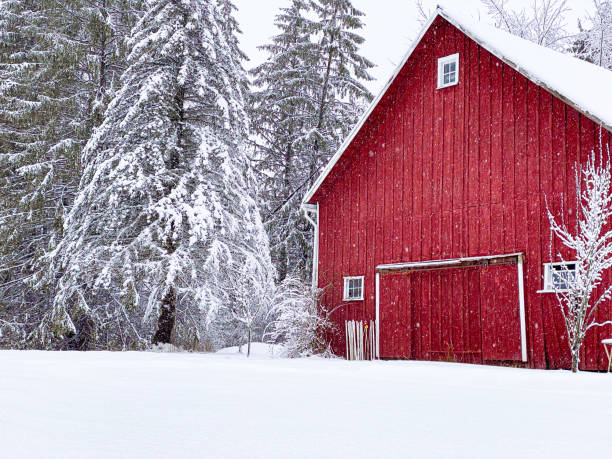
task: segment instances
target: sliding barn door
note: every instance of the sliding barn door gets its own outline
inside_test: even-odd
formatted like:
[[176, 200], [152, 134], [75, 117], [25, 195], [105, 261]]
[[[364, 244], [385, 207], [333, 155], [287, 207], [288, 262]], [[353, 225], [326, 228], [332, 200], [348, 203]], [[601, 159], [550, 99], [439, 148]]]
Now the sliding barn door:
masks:
[[490, 361], [521, 361], [521, 332], [518, 287], [517, 264], [511, 263], [422, 270], [416, 270], [400, 273], [381, 273], [379, 290], [380, 358], [390, 358], [479, 363]]

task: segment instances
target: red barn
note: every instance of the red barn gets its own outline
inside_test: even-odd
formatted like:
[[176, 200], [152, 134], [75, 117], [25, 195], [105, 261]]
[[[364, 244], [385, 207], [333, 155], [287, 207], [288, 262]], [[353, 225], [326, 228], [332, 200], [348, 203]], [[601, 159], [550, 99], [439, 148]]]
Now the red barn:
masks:
[[[522, 365], [535, 368], [569, 368], [571, 362], [563, 320], [550, 283], [561, 281], [550, 259], [550, 235], [545, 199], [557, 214], [563, 210], [569, 220], [575, 203], [574, 163], [583, 161], [598, 145], [610, 143], [612, 133], [612, 72], [539, 46], [477, 22], [445, 8], [438, 8], [389, 82], [303, 199], [306, 210], [316, 215], [314, 282], [325, 289], [323, 300], [338, 328], [331, 345], [338, 354], [346, 353], [346, 321], [376, 321], [375, 348], [380, 358], [435, 360]], [[584, 343], [581, 369], [606, 369], [607, 360], [600, 340], [612, 336], [612, 327], [591, 328]], [[606, 304], [599, 309], [600, 318], [612, 319], [612, 305]], [[555, 241], [552, 253], [561, 252], [565, 259], [572, 259]]]

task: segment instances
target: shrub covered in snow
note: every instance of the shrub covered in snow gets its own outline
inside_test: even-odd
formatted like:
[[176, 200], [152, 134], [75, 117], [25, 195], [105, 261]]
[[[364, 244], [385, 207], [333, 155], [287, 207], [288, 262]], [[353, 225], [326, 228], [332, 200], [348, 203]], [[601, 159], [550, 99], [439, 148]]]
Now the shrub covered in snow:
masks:
[[287, 356], [293, 358], [313, 355], [317, 354], [327, 356], [332, 355], [329, 347], [328, 336], [332, 330], [332, 326], [328, 313], [320, 308], [318, 300], [321, 291], [310, 287], [297, 278], [286, 278], [277, 288], [274, 305], [271, 313], [274, 317], [267, 330], [266, 337], [270, 342], [281, 343], [286, 347]]

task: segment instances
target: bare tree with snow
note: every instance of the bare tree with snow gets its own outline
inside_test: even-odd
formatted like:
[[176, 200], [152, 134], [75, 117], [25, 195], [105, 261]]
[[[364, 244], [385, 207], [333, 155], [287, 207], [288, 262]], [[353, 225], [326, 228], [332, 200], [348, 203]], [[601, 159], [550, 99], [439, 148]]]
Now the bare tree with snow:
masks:
[[489, 15], [494, 19], [495, 26], [512, 34], [544, 46], [561, 51], [565, 49], [568, 40], [571, 36], [566, 29], [565, 16], [569, 11], [566, 0], [532, 0], [530, 8], [512, 9], [508, 0], [482, 0], [483, 4], [487, 7]]
[[417, 15], [417, 19], [420, 25], [424, 26], [432, 15], [432, 10], [424, 5], [422, 0], [415, 0], [415, 4]]
[[[240, 348], [246, 343], [247, 349], [247, 357], [250, 356], [252, 342], [262, 340], [265, 327], [269, 321], [269, 313], [272, 307], [275, 296], [275, 271], [271, 263], [268, 251], [262, 252], [241, 250], [241, 264], [235, 263], [231, 265], [233, 275], [225, 277], [221, 290], [226, 293], [225, 301], [210, 309], [208, 315], [209, 329], [218, 346], [231, 346], [236, 345]], [[267, 240], [264, 234], [260, 234], [264, 240], [260, 242], [260, 247], [267, 247]]]
[[582, 22], [578, 22], [581, 31], [574, 45], [574, 52], [578, 57], [610, 70], [612, 70], [612, 0], [593, 0], [593, 13], [588, 15], [585, 21], [591, 25], [583, 29]]
[[[572, 360], [572, 372], [578, 371], [580, 360], [580, 350], [586, 334], [591, 328], [612, 323], [612, 321], [597, 322], [597, 311], [602, 302], [612, 299], [612, 286], [604, 286], [603, 290], [599, 289], [602, 283], [603, 274], [612, 266], [612, 201], [609, 145], [607, 155], [603, 155], [603, 147], [600, 147], [600, 154], [592, 153], [583, 168], [576, 164], [576, 219], [574, 227], [570, 228], [566, 223], [563, 216], [555, 216], [546, 206], [551, 229], [551, 260], [553, 235], [575, 255], [574, 270], [570, 270], [566, 264], [561, 265], [562, 269], [556, 273], [562, 282], [552, 283], [564, 319]], [[564, 260], [561, 254], [557, 254], [558, 259]]]

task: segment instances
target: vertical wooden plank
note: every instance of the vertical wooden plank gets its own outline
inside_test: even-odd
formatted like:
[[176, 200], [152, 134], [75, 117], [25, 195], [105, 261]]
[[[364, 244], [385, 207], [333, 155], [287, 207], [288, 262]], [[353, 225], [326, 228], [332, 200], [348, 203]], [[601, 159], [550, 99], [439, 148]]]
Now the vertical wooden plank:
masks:
[[423, 56], [425, 63], [424, 76], [422, 80], [424, 95], [424, 105], [423, 120], [424, 124], [423, 137], [423, 168], [422, 173], [423, 177], [422, 186], [423, 195], [422, 246], [422, 255], [423, 259], [431, 259], [432, 253], [432, 239], [431, 214], [434, 204], [433, 193], [434, 187], [433, 164], [433, 152], [434, 126], [433, 122], [434, 114], [434, 96], [435, 88], [433, 75], [435, 75], [435, 61], [436, 57], [432, 49], [427, 48]]
[[492, 56], [490, 70], [491, 73], [490, 86], [491, 95], [490, 100], [491, 107], [490, 114], [491, 125], [490, 136], [490, 158], [491, 170], [490, 193], [491, 211], [490, 240], [491, 247], [498, 251], [503, 251], [504, 247], [504, 236], [503, 213], [502, 199], [503, 191], [503, 163], [502, 159], [503, 107], [502, 94], [503, 96], [502, 73], [503, 62]]
[[484, 255], [500, 252], [500, 248], [497, 247], [491, 248], [490, 240], [491, 236], [491, 207], [487, 204], [483, 204], [479, 206], [479, 221], [478, 250], [477, 255], [486, 256]]
[[[342, 304], [342, 296], [341, 245], [341, 198], [340, 193], [336, 192], [333, 187], [330, 191], [330, 195], [332, 211], [332, 249], [333, 253], [332, 255], [334, 271], [332, 279], [331, 298], [332, 296], [332, 307]], [[338, 308], [334, 314], [334, 321], [338, 327], [344, 324], [345, 316], [344, 308]], [[346, 336], [345, 335], [339, 344], [338, 348], [344, 348]]]
[[527, 190], [528, 194], [527, 207], [528, 219], [530, 223], [527, 229], [527, 242], [525, 272], [525, 287], [529, 350], [528, 357], [531, 366], [538, 368], [545, 368], [546, 364], [545, 356], [543, 319], [541, 299], [542, 295], [535, 292], [541, 289], [542, 262], [541, 243], [548, 236], [541, 232], [539, 146], [539, 108], [538, 87], [528, 81], [527, 86], [527, 174], [530, 178], [527, 182]]
[[515, 102], [514, 106], [515, 120], [515, 150], [514, 154], [515, 162], [515, 196], [518, 201], [526, 201], [528, 183], [530, 178], [527, 174], [527, 88], [528, 80], [521, 75], [516, 75], [515, 86]]
[[481, 324], [480, 304], [481, 296], [480, 289], [479, 270], [476, 268], [466, 268], [467, 286], [467, 292], [466, 301], [468, 309], [468, 316], [469, 342], [470, 350], [474, 353], [476, 362], [482, 362], [482, 347]]
[[432, 213], [430, 218], [431, 224], [430, 228], [431, 238], [431, 250], [430, 259], [438, 259], [442, 258], [441, 253], [442, 236], [441, 229], [441, 213], [438, 211]]
[[432, 292], [432, 271], [423, 271], [420, 275], [422, 282], [422, 292], [420, 314], [421, 312], [421, 343], [422, 355], [424, 360], [430, 360], [432, 357], [432, 341], [431, 337], [432, 333], [432, 319], [431, 321], [432, 313], [431, 302]]
[[393, 179], [393, 126], [392, 120], [393, 114], [389, 107], [385, 106], [384, 137], [380, 139], [382, 144], [384, 176], [383, 175], [384, 198], [384, 210], [383, 233], [384, 237], [383, 248], [383, 258], [382, 263], [393, 262], [393, 255], [392, 255], [394, 231], [393, 222], [393, 188], [394, 184]]
[[440, 270], [433, 270], [431, 273], [432, 280], [430, 310], [431, 308], [431, 320], [430, 318], [432, 352], [437, 353], [435, 359], [440, 359], [440, 353], [445, 351], [442, 340], [442, 307], [441, 303], [442, 299], [442, 288]]
[[502, 72], [503, 96], [502, 95], [503, 105], [502, 156], [503, 172], [503, 206], [504, 218], [503, 222], [504, 226], [504, 251], [511, 252], [515, 246], [514, 192], [514, 122], [514, 86], [515, 70], [504, 64]]
[[490, 114], [491, 120], [491, 174], [492, 178], [491, 185], [491, 203], [502, 203], [503, 187], [502, 137], [503, 129], [503, 102], [502, 97], [503, 93], [502, 76], [502, 69], [504, 64], [494, 56], [491, 62], [491, 110]]
[[[342, 188], [342, 192], [344, 199], [342, 209], [342, 231], [341, 235], [342, 245], [342, 271], [346, 277], [355, 275], [351, 265], [352, 251], [352, 246], [355, 236], [353, 229], [352, 222], [355, 191], [353, 187], [354, 177], [350, 166], [345, 169], [339, 182]], [[350, 305], [344, 308], [346, 315], [344, 320], [360, 320], [356, 310], [358, 307], [355, 303], [351, 303]]]
[[412, 358], [412, 335], [411, 328], [412, 330], [411, 303], [411, 296], [410, 279], [405, 273], [400, 276], [400, 288], [402, 303], [402, 312], [403, 310], [401, 325], [402, 323], [403, 339], [403, 358], [407, 359]]
[[401, 142], [403, 158], [402, 160], [403, 186], [402, 213], [402, 222], [401, 261], [411, 261], [411, 255], [412, 223], [413, 213], [413, 197], [414, 191], [412, 177], [413, 171], [412, 171], [414, 151], [413, 126], [413, 108], [410, 102], [409, 96], [414, 90], [413, 85], [409, 86], [407, 81], [403, 93], [401, 109], [403, 113], [402, 120], [402, 138]]
[[[358, 201], [358, 212], [356, 218], [357, 245], [356, 249], [357, 261], [357, 267], [356, 271], [364, 275], [364, 289], [370, 280], [372, 274], [368, 272], [366, 265], [366, 243], [367, 205], [367, 187], [366, 170], [362, 168], [366, 163], [367, 157], [364, 153], [364, 146], [360, 143], [358, 154], [355, 160], [357, 167], [357, 175], [358, 179], [357, 183]], [[364, 290], [364, 308], [368, 319], [373, 317], [369, 312], [369, 302], [367, 296], [369, 292]]]
[[440, 286], [439, 312], [440, 316], [441, 350], [443, 353], [443, 360], [451, 360], [455, 358], [455, 349], [453, 345], [452, 334], [452, 323], [451, 318], [453, 317], [452, 278], [452, 272], [455, 270], [445, 269], [439, 270]]
[[417, 86], [415, 89], [416, 100], [414, 100], [415, 110], [413, 139], [414, 139], [414, 153], [412, 158], [413, 166], [413, 195], [412, 193], [413, 207], [412, 236], [411, 252], [412, 260], [417, 261], [423, 260], [422, 245], [423, 236], [422, 229], [421, 220], [423, 213], [423, 200], [424, 192], [423, 181], [425, 173], [424, 146], [424, 117], [425, 103], [423, 79], [422, 73], [418, 72], [415, 77]]
[[464, 339], [464, 327], [463, 312], [464, 308], [463, 299], [463, 273], [466, 271], [462, 269], [456, 269], [451, 273], [450, 280], [450, 286], [449, 290], [451, 293], [448, 305], [451, 309], [451, 340], [456, 351], [463, 352], [467, 351]]
[[465, 186], [464, 176], [465, 172], [464, 136], [465, 128], [464, 118], [465, 116], [465, 93], [467, 84], [466, 81], [467, 76], [466, 71], [467, 68], [465, 56], [467, 55], [465, 51], [467, 39], [463, 33], [457, 31], [457, 44], [460, 54], [459, 64], [460, 74], [460, 80], [455, 91], [455, 112], [453, 150], [453, 193], [452, 198], [453, 220], [453, 256], [457, 257], [466, 256], [464, 230], [463, 211], [465, 204], [464, 190]]
[[[433, 109], [431, 114], [432, 118], [432, 187], [432, 197], [431, 206], [432, 212], [439, 214], [442, 206], [442, 198], [443, 162], [440, 160], [443, 158], [444, 136], [443, 114], [445, 95], [448, 88], [440, 89], [436, 88], [433, 82], [437, 69], [433, 64], [437, 63], [437, 59], [445, 55], [445, 39], [444, 41], [446, 27], [442, 27], [436, 30], [437, 35], [434, 44], [434, 49], [432, 61], [432, 72], [430, 75]], [[432, 241], [432, 246], [434, 249], [438, 245]]]
[[380, 292], [379, 307], [379, 338], [380, 342], [379, 353], [381, 358], [391, 358], [390, 348], [389, 350], [390, 342], [390, 319], [389, 315], [391, 310], [390, 305], [391, 292], [389, 290], [386, 276], [382, 275], [380, 277], [380, 287], [379, 294]]
[[[455, 95], [457, 91], [457, 86], [452, 86], [442, 90], [443, 99], [442, 118], [443, 134], [442, 151], [442, 169], [441, 198], [442, 204], [441, 213], [452, 211], [453, 171], [453, 137], [455, 113]], [[456, 52], [455, 33], [456, 29], [451, 26], [444, 27], [444, 35], [445, 55], [450, 55]], [[443, 238], [452, 236], [449, 234], [443, 234]]]
[[409, 273], [409, 283], [411, 290], [411, 340], [412, 358], [419, 360], [423, 360], [422, 349], [422, 336], [421, 317], [423, 292], [422, 279], [418, 274], [413, 273]]
[[[350, 264], [350, 272], [355, 273], [354, 275], [359, 276], [363, 275], [365, 280], [365, 272], [361, 260], [362, 247], [360, 242], [361, 230], [361, 224], [364, 212], [362, 205], [362, 173], [360, 161], [353, 160], [353, 165], [351, 169], [352, 179], [351, 177], [352, 196], [352, 201], [349, 207], [351, 214], [351, 230], [352, 234], [351, 241], [351, 249], [349, 262]], [[369, 320], [366, 307], [366, 298], [364, 294], [364, 301], [355, 302], [355, 312], [360, 321]]]
[[375, 314], [375, 255], [376, 235], [375, 231], [376, 227], [376, 165], [375, 154], [372, 148], [371, 141], [366, 141], [364, 151], [366, 159], [366, 202], [365, 210], [366, 214], [366, 226], [365, 230], [366, 236], [366, 245], [365, 249], [366, 265], [366, 278], [368, 281], [366, 286], [367, 290], [366, 293], [373, 318]]
[[452, 224], [452, 215], [453, 215], [451, 211], [446, 211], [442, 213], [441, 226], [441, 259], [447, 259], [452, 258], [453, 227]]
[[468, 253], [471, 255], [477, 255], [479, 248], [479, 210], [477, 206], [473, 206], [468, 208], [468, 220], [467, 224], [468, 240]]
[[479, 182], [480, 188], [479, 192], [480, 218], [479, 253], [484, 255], [492, 253], [490, 241], [491, 227], [490, 213], [491, 193], [491, 154], [490, 150], [491, 140], [491, 118], [490, 114], [491, 100], [491, 54], [479, 46], [479, 128], [480, 132], [479, 155]]
[[[579, 113], [574, 109], [568, 106], [566, 116], [566, 161], [565, 170], [566, 174], [565, 183], [565, 188], [564, 192], [566, 196], [565, 204], [567, 209], [576, 209], [575, 180], [575, 172], [577, 164], [580, 159], [579, 144], [580, 146]], [[569, 225], [574, 225], [574, 220], [568, 222]]]
[[[393, 240], [392, 259], [396, 262], [401, 261], [403, 248], [403, 222], [404, 216], [403, 212], [404, 206], [404, 194], [405, 190], [404, 183], [404, 168], [405, 166], [403, 152], [403, 121], [404, 114], [402, 109], [400, 93], [398, 88], [398, 92], [395, 97], [394, 108], [395, 114], [393, 122], [394, 129], [393, 134], [393, 177], [394, 181], [393, 204]], [[399, 80], [398, 87], [403, 89], [403, 83]]]
[[[385, 180], [384, 157], [383, 149], [380, 135], [376, 135], [373, 143], [376, 162], [376, 171], [375, 210], [376, 208], [375, 217], [376, 228], [375, 235], [375, 257], [374, 264], [377, 265], [384, 262], [383, 248], [384, 242], [384, 207], [385, 201], [384, 184]], [[384, 132], [383, 126], [381, 126], [380, 131]]]
[[567, 161], [565, 148], [566, 144], [565, 131], [565, 108], [566, 104], [558, 98], [554, 97], [552, 99], [552, 188], [553, 193], [558, 194], [565, 192], [566, 188], [566, 165]]
[[515, 190], [514, 194], [515, 198], [515, 233], [516, 235], [514, 252], [524, 252], [527, 247], [527, 233], [528, 229], [527, 208], [527, 184], [530, 179], [527, 175], [527, 94], [526, 86], [527, 80], [520, 75], [516, 75], [515, 86], [515, 102], [514, 107], [515, 121], [515, 150], [512, 155], [515, 159]]
[[[545, 196], [551, 196], [553, 191], [552, 178], [552, 96], [541, 89], [538, 90], [540, 102], [539, 108], [540, 174], [541, 185], [540, 196], [541, 222], [541, 228], [546, 229], [544, 234], [548, 233], [547, 229], [549, 228], [548, 219], [546, 215], [546, 207]], [[555, 322], [554, 305], [548, 295], [543, 295], [542, 300], [543, 312], [543, 321], [545, 341], [545, 346], [548, 362], [554, 368], [558, 368], [561, 356], [558, 336]], [[542, 252], [541, 259], [546, 260], [550, 258], [548, 244], [543, 239], [541, 250]]]
[[473, 207], [478, 206], [479, 196], [479, 148], [480, 140], [479, 117], [479, 56], [478, 45], [474, 42], [470, 40], [469, 53], [469, 64], [470, 70], [468, 82], [469, 90], [469, 99], [466, 101], [469, 108], [468, 135], [465, 137], [468, 145], [468, 206]]

